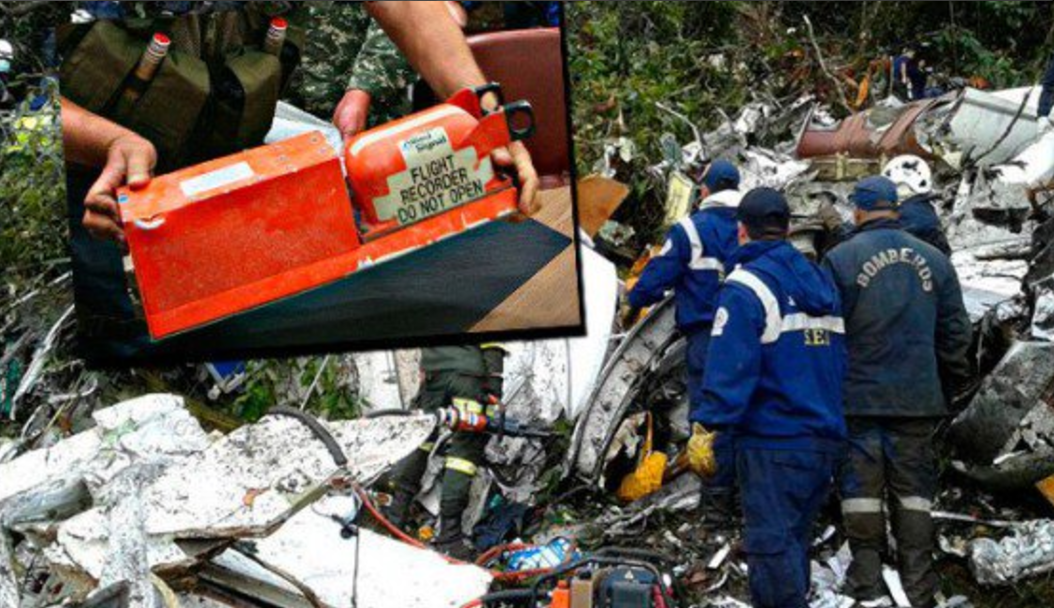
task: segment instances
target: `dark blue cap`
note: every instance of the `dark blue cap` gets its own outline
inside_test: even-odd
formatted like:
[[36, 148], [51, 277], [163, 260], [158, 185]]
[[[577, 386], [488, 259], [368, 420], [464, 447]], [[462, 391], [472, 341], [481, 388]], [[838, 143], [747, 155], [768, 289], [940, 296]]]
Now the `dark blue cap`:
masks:
[[864, 179], [857, 183], [849, 200], [859, 209], [863, 211], [890, 210], [896, 209], [898, 201], [896, 184], [891, 180], [883, 176], [873, 176]]
[[702, 178], [702, 182], [708, 189], [712, 193], [716, 193], [724, 190], [737, 189], [740, 183], [740, 175], [737, 169], [731, 162], [721, 159], [715, 159], [707, 168]]
[[755, 234], [761, 234], [769, 236], [783, 236], [789, 231], [790, 213], [789, 206], [783, 194], [774, 189], [766, 187], [759, 187], [748, 192], [742, 199], [738, 207], [737, 219]]

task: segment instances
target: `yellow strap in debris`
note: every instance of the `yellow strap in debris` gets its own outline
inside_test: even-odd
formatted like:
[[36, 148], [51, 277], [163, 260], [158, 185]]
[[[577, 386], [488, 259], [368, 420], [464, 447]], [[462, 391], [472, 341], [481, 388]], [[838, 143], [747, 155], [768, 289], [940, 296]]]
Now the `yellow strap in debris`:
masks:
[[419, 445], [419, 449], [427, 453], [429, 453], [434, 449], [435, 445], [433, 442], [426, 442]]

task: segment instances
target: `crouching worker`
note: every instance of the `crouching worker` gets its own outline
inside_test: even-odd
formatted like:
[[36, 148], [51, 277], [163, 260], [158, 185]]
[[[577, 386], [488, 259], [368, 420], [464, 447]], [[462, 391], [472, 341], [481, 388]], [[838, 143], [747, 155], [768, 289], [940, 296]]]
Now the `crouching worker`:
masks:
[[[500, 401], [502, 397], [504, 346], [496, 342], [477, 346], [452, 346], [423, 348], [421, 362], [422, 386], [413, 406], [417, 409], [432, 411], [457, 404], [467, 404], [468, 409], [479, 408], [478, 413], [485, 413], [490, 396]], [[468, 559], [474, 550], [462, 533], [462, 516], [468, 506], [472, 481], [484, 459], [484, 452], [490, 436], [480, 433], [455, 433], [444, 446], [444, 466], [441, 482], [439, 532], [435, 542], [436, 549], [458, 559]], [[393, 498], [386, 514], [392, 523], [401, 528], [405, 526], [409, 509], [421, 487], [421, 482], [438, 435], [436, 431], [419, 449], [396, 465], [391, 476]]]
[[[697, 407], [701, 400], [706, 357], [719, 287], [725, 276], [726, 262], [737, 246], [736, 209], [741, 198], [738, 188], [740, 180], [739, 172], [731, 162], [719, 159], [711, 163], [703, 177], [700, 210], [683, 219], [670, 230], [660, 255], [650, 260], [636, 285], [628, 295], [630, 307], [637, 310], [661, 301], [671, 289], [675, 292], [676, 320], [679, 331], [687, 338], [687, 383], [691, 408]], [[701, 506], [707, 522], [721, 525], [728, 524], [734, 512], [734, 478], [730, 437], [722, 436], [714, 447], [720, 465], [716, 474], [704, 483]]]
[[787, 242], [790, 214], [784, 195], [767, 187], [747, 192], [738, 208], [738, 239], [741, 246], [728, 264], [737, 269], [729, 274], [720, 293], [707, 360], [701, 407], [692, 412], [693, 433], [688, 452], [692, 469], [705, 476], [720, 468], [710, 449], [715, 437], [728, 434], [734, 437], [736, 475], [741, 497], [752, 604], [757, 608], [805, 608], [810, 584], [809, 551], [814, 523], [830, 492], [837, 463], [843, 458], [846, 432], [842, 411], [842, 383], [847, 361], [839, 295], [830, 277]]

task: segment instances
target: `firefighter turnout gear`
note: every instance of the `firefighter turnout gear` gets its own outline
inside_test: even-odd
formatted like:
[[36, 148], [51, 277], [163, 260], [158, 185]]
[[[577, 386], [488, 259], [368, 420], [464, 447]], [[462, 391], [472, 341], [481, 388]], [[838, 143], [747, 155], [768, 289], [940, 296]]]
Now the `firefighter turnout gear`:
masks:
[[[422, 349], [421, 368], [423, 380], [414, 407], [431, 412], [450, 407], [467, 416], [471, 414], [496, 415], [495, 404], [502, 396], [504, 345], [490, 342], [484, 346], [447, 346]], [[439, 533], [435, 541], [438, 549], [456, 556], [463, 553], [462, 515], [468, 507], [471, 484], [483, 462], [489, 435], [479, 432], [454, 432], [443, 448], [443, 470], [441, 474]], [[408, 510], [420, 488], [431, 451], [418, 450], [396, 465], [391, 476], [393, 500], [389, 510], [390, 519], [397, 526], [405, 525]], [[428, 440], [434, 442], [438, 434]]]
[[963, 301], [958, 278], [948, 258], [936, 249], [902, 230], [899, 221], [887, 218], [865, 222], [850, 239], [829, 252], [824, 262], [842, 292], [851, 361], [846, 382], [846, 415], [853, 416], [932, 417], [948, 414], [940, 378], [955, 382], [965, 382], [971, 374], [966, 355], [971, 342], [971, 326]]
[[934, 532], [931, 510], [937, 487], [937, 467], [933, 444], [937, 423], [934, 419], [867, 417], [855, 417], [847, 420], [852, 443], [848, 460], [840, 476], [841, 505], [846, 533], [854, 558], [848, 571], [846, 592], [852, 597], [864, 601], [880, 598], [886, 593], [882, 573], [883, 556], [886, 552], [886, 512], [890, 517], [896, 543], [896, 558], [905, 592], [913, 606], [931, 606], [938, 587], [938, 578], [933, 566]]

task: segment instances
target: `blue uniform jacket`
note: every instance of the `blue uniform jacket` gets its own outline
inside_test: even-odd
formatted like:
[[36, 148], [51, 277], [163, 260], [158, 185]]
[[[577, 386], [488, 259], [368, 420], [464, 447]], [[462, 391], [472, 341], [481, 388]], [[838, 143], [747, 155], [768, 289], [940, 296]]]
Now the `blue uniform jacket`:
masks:
[[845, 390], [846, 415], [861, 416], [931, 417], [947, 414], [941, 379], [942, 373], [953, 383], [969, 378], [970, 370], [966, 356], [971, 340], [971, 326], [963, 301], [958, 278], [948, 258], [933, 247], [902, 230], [898, 220], [884, 219], [866, 223], [848, 240], [829, 252], [824, 262], [841, 291], [848, 338], [849, 366]]
[[756, 241], [743, 246], [731, 260], [739, 265], [728, 277], [720, 294], [707, 361], [702, 402], [691, 411], [690, 419], [711, 427], [730, 430], [735, 436], [736, 446], [781, 449], [840, 450], [847, 433], [842, 411], [842, 385], [847, 363], [843, 324], [838, 292], [830, 277], [785, 241]]
[[951, 249], [940, 224], [940, 220], [932, 203], [937, 197], [931, 194], [923, 194], [909, 198], [900, 204], [899, 209], [901, 227], [909, 233], [933, 246], [946, 255], [951, 256]]
[[630, 306], [641, 308], [660, 302], [671, 288], [675, 292], [676, 320], [678, 327], [686, 334], [709, 328], [713, 319], [717, 293], [725, 272], [725, 262], [738, 246], [736, 210], [741, 194], [733, 190], [726, 190], [708, 197], [703, 203], [703, 209], [682, 220], [670, 230], [660, 255], [650, 260], [635, 287], [628, 295]]

